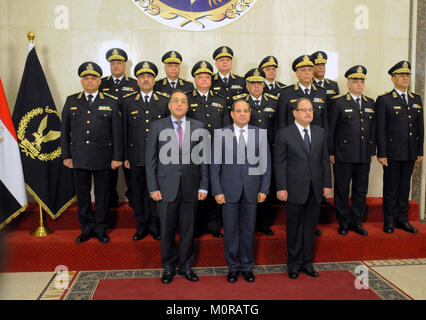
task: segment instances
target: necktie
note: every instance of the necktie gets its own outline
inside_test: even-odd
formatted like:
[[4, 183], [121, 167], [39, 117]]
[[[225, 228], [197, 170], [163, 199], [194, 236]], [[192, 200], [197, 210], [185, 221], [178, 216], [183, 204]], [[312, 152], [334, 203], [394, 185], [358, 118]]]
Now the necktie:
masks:
[[91, 99], [93, 99], [93, 95], [89, 94], [88, 97], [88, 102], [90, 106], [93, 104], [93, 100]]
[[145, 95], [144, 100], [144, 101], [147, 105], [149, 101], [149, 95]]
[[172, 89], [175, 89], [175, 85], [176, 83], [175, 82], [171, 82]]
[[244, 137], [244, 133], [245, 131], [244, 129], [240, 129], [240, 134], [238, 142], [237, 155], [237, 164], [244, 164], [245, 162], [246, 144]]
[[319, 81], [318, 84], [321, 88], [323, 85], [323, 81]]
[[306, 89], [304, 90], [306, 95], [309, 95], [309, 89]]
[[228, 84], [228, 79], [229, 78], [225, 77], [223, 79], [224, 84], [228, 85], [226, 84]]
[[203, 103], [207, 103], [207, 97], [204, 95], [202, 95], [202, 99]]
[[356, 102], [360, 109], [361, 109], [361, 107], [360, 98], [358, 98], [357, 97]]
[[260, 101], [259, 100], [255, 100], [255, 104], [257, 108], [258, 107], [260, 106]]
[[115, 85], [118, 85], [120, 81], [119, 79], [115, 79]]
[[304, 142], [307, 150], [308, 152], [309, 154], [310, 152], [311, 145], [309, 136], [308, 131], [307, 129], [302, 130], [305, 132], [304, 138]]
[[401, 94], [402, 99], [403, 97], [404, 103], [408, 105], [406, 98], [406, 96], [403, 92], [403, 94]]
[[270, 84], [270, 89], [273, 90], [274, 90], [274, 85], [272, 84]]
[[183, 139], [183, 130], [181, 124], [182, 126], [182, 121], [175, 121], [175, 122], [178, 126], [177, 130], [178, 136], [179, 148], [182, 149]]

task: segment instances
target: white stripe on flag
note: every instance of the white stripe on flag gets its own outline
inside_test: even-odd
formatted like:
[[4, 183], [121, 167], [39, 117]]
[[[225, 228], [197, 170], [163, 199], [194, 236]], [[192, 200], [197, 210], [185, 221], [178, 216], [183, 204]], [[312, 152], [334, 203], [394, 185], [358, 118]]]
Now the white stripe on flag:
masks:
[[17, 142], [0, 119], [0, 179], [5, 186], [18, 202], [22, 207], [27, 203], [27, 199], [22, 165], [19, 148]]

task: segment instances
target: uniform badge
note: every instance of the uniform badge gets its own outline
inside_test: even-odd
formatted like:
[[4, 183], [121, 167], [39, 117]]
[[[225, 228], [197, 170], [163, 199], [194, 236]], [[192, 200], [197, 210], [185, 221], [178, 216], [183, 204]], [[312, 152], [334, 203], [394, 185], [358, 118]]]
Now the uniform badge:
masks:
[[233, 85], [232, 84], [231, 89], [242, 89], [241, 85]]
[[421, 106], [417, 104], [413, 104], [413, 106], [412, 107], [416, 109], [422, 109], [422, 106]]
[[214, 102], [210, 105], [212, 105], [212, 107], [217, 107], [222, 108], [223, 106], [221, 104]]
[[275, 109], [268, 107], [269, 108], [265, 108], [264, 111], [267, 112], [275, 112]]
[[213, 89], [214, 91], [218, 91], [221, 90], [221, 87], [214, 87]]
[[315, 102], [319, 103], [323, 103], [325, 101], [321, 98], [314, 98], [313, 100], [314, 104]]
[[393, 108], [396, 110], [401, 110], [401, 106], [394, 106]]
[[327, 89], [326, 94], [335, 94], [337, 93], [333, 90], [328, 90]]
[[345, 109], [345, 113], [353, 112], [353, 109]]
[[70, 110], [77, 110], [79, 108], [77, 107], [71, 107]]
[[374, 110], [371, 108], [366, 108], [363, 110], [367, 113], [374, 113]]
[[100, 111], [112, 111], [111, 107], [109, 106], [99, 106], [98, 109]]

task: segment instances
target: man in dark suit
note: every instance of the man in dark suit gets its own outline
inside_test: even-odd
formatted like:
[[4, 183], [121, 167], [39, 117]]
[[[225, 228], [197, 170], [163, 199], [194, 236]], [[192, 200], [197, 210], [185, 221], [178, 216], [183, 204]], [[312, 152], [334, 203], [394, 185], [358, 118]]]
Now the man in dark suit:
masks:
[[[67, 97], [62, 113], [61, 144], [63, 163], [66, 167], [74, 169], [74, 177], [76, 189], [79, 221], [81, 225], [82, 233], [75, 241], [79, 243], [89, 240], [92, 236], [96, 236], [100, 242], [106, 243], [110, 239], [105, 232], [108, 222], [110, 188], [112, 172], [122, 165], [123, 157], [123, 134], [121, 114], [116, 99], [105, 93], [99, 92], [99, 87], [101, 83], [102, 70], [95, 62], [86, 62], [81, 65], [78, 71], [84, 91]], [[95, 215], [92, 211], [91, 195], [92, 175], [94, 179], [95, 205]]]
[[330, 162], [327, 144], [327, 134], [324, 129], [311, 124], [313, 116], [313, 107], [309, 98], [301, 98], [296, 102], [293, 112], [295, 121], [287, 127], [278, 131], [276, 135], [274, 155], [274, 167], [276, 180], [277, 198], [286, 203], [287, 225], [286, 223], [288, 257], [287, 261], [289, 277], [295, 280], [301, 270], [310, 276], [317, 278], [318, 274], [314, 269], [312, 264], [314, 239], [319, 217], [320, 205], [323, 196], [327, 196], [332, 186]]
[[[123, 96], [129, 94], [129, 93], [138, 91], [137, 81], [125, 74], [126, 70], [126, 62], [128, 61], [128, 57], [125, 51], [119, 48], [112, 48], [106, 52], [106, 59], [110, 64], [111, 75], [101, 79], [101, 84], [99, 88], [100, 91], [118, 98], [117, 100], [120, 112], [123, 112]], [[111, 209], [119, 206], [118, 202], [119, 198], [117, 190], [118, 174], [118, 170], [113, 170], [112, 179], [110, 186], [110, 198], [109, 205]], [[123, 167], [127, 189], [126, 194], [130, 204], [132, 206], [130, 171]]]
[[146, 186], [145, 154], [146, 148], [146, 143], [151, 124], [155, 121], [163, 118], [168, 115], [168, 105], [169, 99], [167, 94], [153, 90], [158, 70], [154, 64], [148, 61], [142, 61], [135, 66], [134, 73], [138, 80], [139, 91], [124, 96], [124, 127], [125, 155], [124, 167], [130, 170], [130, 178], [133, 195], [133, 205], [137, 227], [133, 240], [137, 241], [142, 239], [150, 233], [156, 241], [160, 239], [160, 224], [155, 204], [148, 194]]
[[383, 165], [384, 172], [383, 181], [383, 191], [384, 233], [393, 233], [395, 227], [414, 234], [418, 232], [408, 221], [409, 200], [411, 176], [416, 162], [421, 162], [423, 158], [424, 130], [423, 109], [421, 97], [415, 93], [408, 91], [410, 82], [411, 66], [408, 61], [400, 61], [391, 68], [388, 72], [394, 85], [394, 89], [379, 96], [376, 101], [377, 123], [377, 156], [379, 163]]
[[[176, 263], [178, 263], [179, 273], [185, 276], [189, 281], [198, 281], [197, 275], [192, 271], [191, 266], [194, 256], [194, 224], [197, 205], [197, 200], [204, 200], [207, 195], [209, 181], [208, 167], [209, 157], [206, 162], [202, 159], [193, 159], [191, 152], [194, 147], [199, 145], [201, 141], [208, 144], [209, 140], [207, 130], [205, 136], [201, 135], [198, 139], [193, 140], [193, 133], [198, 129], [203, 129], [204, 125], [200, 122], [186, 117], [188, 106], [188, 101], [184, 91], [177, 91], [172, 94], [169, 104], [170, 116], [152, 123], [146, 147], [146, 160], [145, 160], [148, 190], [153, 200], [158, 202], [157, 208], [161, 224], [161, 258], [164, 271], [161, 282], [167, 284], [173, 281], [176, 269]], [[178, 226], [180, 231], [179, 252], [176, 251], [175, 234]], [[211, 157], [204, 153], [200, 156]]]
[[[255, 279], [252, 269], [254, 265], [254, 250], [257, 203], [263, 203], [269, 191], [271, 176], [271, 161], [266, 130], [249, 125], [250, 115], [250, 106], [245, 100], [238, 100], [233, 103], [231, 113], [234, 124], [223, 129], [222, 136], [216, 138], [214, 148], [216, 154], [221, 148], [221, 159], [215, 159], [210, 167], [212, 191], [218, 204], [223, 205], [222, 211], [225, 237], [224, 242], [226, 260], [229, 268], [228, 281], [232, 283], [236, 281], [241, 271], [245, 280], [252, 283]], [[230, 164], [226, 159], [231, 155], [233, 160]], [[253, 156], [259, 157], [256, 162], [251, 160]]]
[[[329, 147], [330, 159], [334, 166], [335, 190], [335, 209], [339, 226], [338, 233], [345, 236], [351, 229], [362, 236], [368, 234], [361, 224], [366, 208], [366, 199], [368, 191], [370, 164], [376, 154], [375, 131], [375, 122], [374, 100], [364, 95], [365, 81], [367, 70], [364, 66], [358, 65], [349, 69], [345, 74], [349, 91], [347, 94], [333, 97], [329, 125]], [[349, 189], [352, 180], [351, 207], [349, 203]]]

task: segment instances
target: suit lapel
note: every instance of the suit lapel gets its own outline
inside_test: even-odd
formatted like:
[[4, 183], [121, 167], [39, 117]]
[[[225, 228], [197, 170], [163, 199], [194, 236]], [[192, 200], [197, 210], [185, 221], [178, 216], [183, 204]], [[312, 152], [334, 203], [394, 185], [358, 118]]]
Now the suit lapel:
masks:
[[[305, 154], [309, 156], [308, 152], [305, 145], [304, 140], [303, 140], [301, 135], [296, 125], [296, 124], [293, 123], [291, 126], [292, 130], [297, 142], [304, 152]], [[312, 149], [312, 140], [311, 142], [311, 151]], [[311, 130], [311, 134], [312, 136], [312, 132]], [[312, 131], [312, 126], [311, 129]]]

